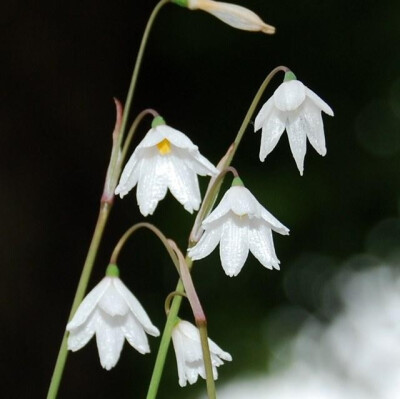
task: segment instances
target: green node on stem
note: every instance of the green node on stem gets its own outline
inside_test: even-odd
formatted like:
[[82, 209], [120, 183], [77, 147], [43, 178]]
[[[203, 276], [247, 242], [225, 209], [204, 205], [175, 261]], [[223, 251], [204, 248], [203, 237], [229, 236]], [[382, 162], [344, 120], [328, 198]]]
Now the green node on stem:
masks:
[[182, 7], [188, 8], [188, 5], [189, 1], [187, 0], [171, 0], [171, 2], [178, 5]]
[[297, 80], [297, 78], [295, 74], [291, 71], [290, 70], [286, 72], [284, 78], [284, 82], [285, 82], [293, 80]]
[[159, 116], [154, 117], [153, 121], [152, 122], [151, 127], [154, 128], [161, 125], [166, 125], [166, 123], [163, 117], [162, 117], [158, 115]]
[[233, 180], [231, 185], [232, 187], [237, 186], [244, 186], [244, 184], [241, 178], [239, 177], [235, 177]]
[[118, 277], [120, 276], [120, 272], [118, 266], [115, 264], [109, 264], [107, 267], [106, 272], [106, 276], [111, 277]]

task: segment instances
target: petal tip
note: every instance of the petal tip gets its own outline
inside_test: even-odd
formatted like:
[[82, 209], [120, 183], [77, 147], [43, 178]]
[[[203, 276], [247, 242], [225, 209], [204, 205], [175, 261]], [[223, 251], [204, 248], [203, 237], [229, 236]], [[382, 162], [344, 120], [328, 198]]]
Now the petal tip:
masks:
[[268, 34], [274, 34], [276, 33], [276, 29], [275, 27], [271, 25], [266, 24], [262, 27], [261, 32]]

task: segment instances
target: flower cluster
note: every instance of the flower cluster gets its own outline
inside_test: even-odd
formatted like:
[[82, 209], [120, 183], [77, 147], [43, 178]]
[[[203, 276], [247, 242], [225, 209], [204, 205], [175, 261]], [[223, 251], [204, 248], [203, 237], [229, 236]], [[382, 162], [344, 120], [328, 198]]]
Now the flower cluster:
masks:
[[[115, 178], [109, 190], [122, 198], [136, 186], [136, 196], [140, 211], [145, 216], [152, 215], [169, 190], [187, 212], [192, 213], [200, 208], [201, 202], [198, 175], [222, 179], [227, 169], [219, 170], [199, 152], [198, 147], [183, 133], [166, 124], [162, 117], [156, 116], [149, 131], [137, 146], [123, 169], [117, 187], [116, 184], [122, 161], [112, 171]], [[201, 225], [201, 238], [192, 241], [187, 255], [193, 260], [199, 260], [208, 256], [219, 245], [221, 265], [226, 274], [231, 277], [239, 275], [250, 253], [267, 269], [279, 269], [280, 262], [275, 251], [272, 231], [286, 236], [290, 230], [264, 208], [235, 173], [232, 186], [227, 190], [219, 204], [202, 220], [204, 214], [200, 211], [196, 227]], [[109, 371], [118, 362], [125, 340], [141, 354], [150, 352], [147, 334], [158, 337], [159, 331], [152, 323], [140, 303], [119, 278], [119, 270], [114, 263], [107, 268], [105, 277], [84, 299], [67, 325], [69, 350], [76, 351], [83, 348], [95, 334], [101, 366]], [[290, 147], [298, 169], [303, 174], [307, 139], [320, 155], [326, 155], [326, 146], [321, 111], [333, 117], [333, 111], [323, 100], [296, 78], [292, 71], [287, 71], [283, 82], [261, 109], [255, 120], [255, 131], [262, 129], [259, 157], [262, 162], [273, 151], [284, 131], [287, 131]], [[202, 344], [208, 343], [204, 335], [201, 342], [199, 329], [187, 321], [178, 320], [172, 331], [173, 344], [175, 349], [180, 387], [195, 383], [199, 377], [206, 378]], [[204, 10], [231, 26], [240, 29], [274, 34], [275, 28], [265, 23], [252, 11], [237, 5], [209, 0], [171, 0], [175, 3], [193, 10]], [[209, 338], [208, 340], [213, 378], [218, 378], [217, 367], [233, 359]], [[183, 269], [179, 269], [182, 279], [196, 318], [196, 308], [190, 298], [197, 297], [192, 285], [185, 282]], [[207, 205], [210, 209], [218, 194], [206, 196]], [[122, 150], [118, 141], [115, 147], [123, 159], [126, 152]], [[122, 112], [121, 106], [116, 129], [118, 134]], [[163, 241], [166, 246], [172, 248], [171, 241], [164, 237]], [[227, 158], [223, 158], [218, 165], [227, 165]], [[178, 257], [184, 258], [180, 251], [176, 250]], [[209, 194], [214, 186], [210, 184]], [[186, 273], [190, 277], [189, 268]]]
[[[197, 146], [183, 133], [167, 125], [161, 117], [155, 117], [150, 130], [134, 151], [123, 171], [115, 191], [121, 198], [137, 185], [137, 199], [141, 213], [145, 216], [152, 214], [169, 189], [175, 198], [191, 213], [199, 208], [201, 199], [197, 175], [217, 176], [219, 172], [199, 151]], [[218, 205], [201, 223], [203, 235], [194, 246], [188, 249], [188, 255], [194, 260], [205, 259], [219, 244], [222, 267], [228, 276], [237, 276], [243, 267], [250, 251], [265, 268], [279, 270], [279, 262], [274, 247], [272, 231], [285, 235], [289, 233], [288, 229], [263, 207], [245, 186], [240, 178], [236, 177]], [[133, 294], [129, 291], [119, 278], [118, 267], [110, 265], [103, 280], [86, 296], [68, 325], [68, 348], [73, 351], [80, 350], [95, 334], [101, 365], [108, 370], [115, 366], [119, 358], [125, 339], [139, 352], [143, 354], [150, 352], [146, 333], [155, 336], [159, 336], [159, 331], [151, 322], [145, 311]], [[287, 130], [290, 146], [298, 168], [302, 175], [307, 138], [320, 155], [325, 155], [326, 151], [321, 111], [333, 116], [331, 108], [313, 92], [296, 79], [292, 73], [288, 71], [284, 81], [262, 108], [255, 120], [255, 130], [262, 128], [260, 155], [261, 162], [273, 150], [284, 130]], [[199, 330], [189, 322], [179, 320], [171, 333], [176, 354], [180, 386], [196, 383], [198, 376], [206, 377]], [[213, 341], [209, 340], [213, 377], [217, 378], [217, 367], [232, 359], [230, 354], [218, 347]]]

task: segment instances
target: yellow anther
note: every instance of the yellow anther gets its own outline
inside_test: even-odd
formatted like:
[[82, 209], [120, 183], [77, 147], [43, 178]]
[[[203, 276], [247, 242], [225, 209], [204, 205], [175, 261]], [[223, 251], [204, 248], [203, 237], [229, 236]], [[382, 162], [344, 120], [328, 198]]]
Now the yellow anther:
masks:
[[157, 144], [157, 146], [161, 155], [163, 155], [168, 154], [171, 150], [171, 144], [168, 139], [163, 139], [162, 141]]

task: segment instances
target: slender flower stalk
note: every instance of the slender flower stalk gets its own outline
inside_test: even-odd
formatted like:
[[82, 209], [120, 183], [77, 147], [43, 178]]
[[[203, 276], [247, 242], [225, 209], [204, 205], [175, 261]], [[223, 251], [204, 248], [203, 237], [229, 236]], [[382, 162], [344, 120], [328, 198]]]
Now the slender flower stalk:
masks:
[[[174, 296], [164, 329], [154, 368], [146, 399], [155, 399], [157, 394], [171, 338], [171, 334], [176, 322], [182, 300], [182, 296]], [[284, 66], [279, 66], [272, 70], [261, 85], [254, 98], [247, 112], [234, 141], [216, 168], [223, 170], [229, 167], [231, 163], [247, 127], [265, 90], [272, 79], [279, 71], [287, 72], [289, 69]], [[204, 209], [211, 209], [218, 195], [223, 179], [220, 180], [213, 190], [209, 188], [215, 183], [215, 178], [210, 180], [209, 186], [199, 211], [202, 215], [202, 220], [195, 220], [200, 225], [207, 214]], [[187, 254], [185, 260], [190, 271], [194, 263]], [[181, 279], [179, 279], [176, 289], [177, 292], [182, 292], [184, 287]], [[195, 242], [190, 244], [194, 246]]]
[[[97, 222], [85, 262], [82, 271], [69, 316], [68, 320], [69, 322], [84, 297], [98, 250], [104, 231], [112, 206], [113, 194], [109, 197], [110, 192], [107, 189], [109, 181], [107, 181], [108, 173], [105, 184], [105, 189], [102, 196], [101, 204]], [[121, 126], [118, 133], [114, 132], [117, 137], [113, 143], [113, 151], [108, 170], [113, 170], [115, 166], [114, 162], [118, 162], [118, 152], [125, 134], [130, 109], [144, 52], [153, 23], [161, 8], [171, 0], [161, 0], [154, 9], [149, 19], [144, 32], [135, 64], [125, 105], [125, 111], [122, 115], [122, 120], [117, 119], [117, 124]], [[68, 354], [67, 342], [68, 336], [67, 330], [63, 336], [48, 392], [47, 399], [56, 399], [59, 388]], [[117, 116], [119, 111], [117, 103]], [[120, 176], [116, 176], [117, 181]]]
[[207, 320], [194, 286], [188, 266], [180, 250], [172, 240], [168, 240], [179, 260], [180, 274], [185, 290], [188, 299], [191, 306], [200, 335], [202, 351], [206, 376], [206, 382], [208, 395], [210, 399], [215, 399], [216, 395], [213, 369], [209, 345], [207, 330]]
[[[163, 6], [170, 2], [170, 0], [160, 0], [153, 10], [150, 16], [143, 34], [135, 64], [125, 104], [125, 109], [129, 111], [131, 106], [137, 82], [138, 77], [144, 54], [145, 49], [147, 44], [150, 32], [156, 18], [159, 12]], [[119, 136], [119, 146], [122, 142], [128, 125], [128, 120], [129, 112], [124, 112], [121, 124], [121, 132]]]
[[[158, 112], [154, 110], [149, 108], [144, 110], [140, 113], [139, 113], [131, 126], [131, 127], [123, 144], [123, 147], [121, 151], [121, 160], [120, 165], [122, 165], [123, 164], [125, 159], [134, 135], [138, 126], [142, 120], [145, 116], [150, 115], [154, 117], [152, 118], [155, 118], [159, 116]], [[119, 177], [121, 169], [119, 169], [118, 177]], [[115, 192], [115, 187], [114, 190]]]
[[128, 239], [138, 230], [142, 228], [145, 228], [153, 232], [160, 240], [164, 245], [170, 257], [177, 269], [179, 274], [180, 267], [179, 262], [176, 255], [174, 251], [171, 247], [169, 242], [167, 238], [157, 227], [152, 224], [145, 222], [141, 222], [134, 225], [127, 230], [120, 239], [114, 249], [110, 259], [110, 264], [117, 264], [119, 255], [123, 247]]

